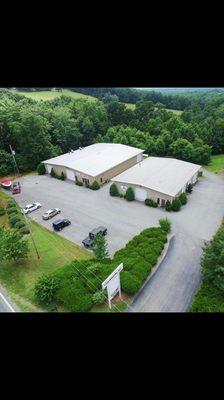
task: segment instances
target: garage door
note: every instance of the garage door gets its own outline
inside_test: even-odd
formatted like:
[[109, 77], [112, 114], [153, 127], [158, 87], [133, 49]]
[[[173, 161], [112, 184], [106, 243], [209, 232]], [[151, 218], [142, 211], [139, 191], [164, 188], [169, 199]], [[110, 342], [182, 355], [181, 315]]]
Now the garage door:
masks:
[[45, 164], [46, 168], [47, 168], [47, 172], [50, 174], [52, 167], [52, 165]]
[[144, 201], [147, 197], [147, 191], [144, 189], [140, 188], [136, 188], [135, 191], [135, 199], [140, 201]]
[[75, 181], [75, 175], [73, 170], [67, 169], [66, 171], [67, 179], [74, 181]]

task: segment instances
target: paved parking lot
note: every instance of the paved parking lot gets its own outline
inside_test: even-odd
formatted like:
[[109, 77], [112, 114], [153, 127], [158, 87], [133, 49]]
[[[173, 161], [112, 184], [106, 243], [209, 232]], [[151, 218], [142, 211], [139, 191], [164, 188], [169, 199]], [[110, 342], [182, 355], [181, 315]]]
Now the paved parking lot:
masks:
[[200, 281], [200, 265], [201, 247], [205, 240], [210, 240], [220, 224], [224, 213], [224, 180], [213, 174], [205, 172], [205, 176], [198, 182], [189, 198], [188, 204], [178, 213], [168, 213], [163, 209], [147, 207], [143, 204], [138, 202], [128, 202], [123, 199], [110, 197], [109, 192], [109, 185], [106, 185], [98, 191], [93, 191], [83, 187], [79, 187], [69, 181], [60, 181], [48, 176], [29, 176], [21, 178], [22, 188], [22, 194], [14, 196], [22, 207], [33, 200], [42, 203], [42, 208], [29, 216], [49, 229], [52, 229], [52, 222], [57, 219], [57, 216], [48, 221], [42, 221], [42, 213], [53, 207], [59, 207], [62, 211], [60, 217], [71, 219], [72, 224], [58, 234], [61, 235], [80, 245], [82, 241], [93, 228], [103, 224], [108, 230], [108, 245], [111, 256], [118, 249], [122, 248], [133, 236], [141, 232], [145, 227], [158, 226], [158, 220], [163, 217], [168, 217], [172, 222], [172, 232], [176, 234], [171, 248], [168, 253], [166, 258], [153, 279], [135, 305], [135, 310], [154, 311], [184, 311], [190, 303]]

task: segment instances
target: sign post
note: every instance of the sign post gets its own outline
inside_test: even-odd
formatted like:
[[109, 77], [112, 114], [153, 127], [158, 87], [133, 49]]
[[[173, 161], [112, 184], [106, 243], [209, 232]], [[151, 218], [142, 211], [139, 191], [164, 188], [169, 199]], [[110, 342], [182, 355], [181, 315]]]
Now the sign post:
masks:
[[121, 290], [120, 277], [120, 273], [123, 268], [123, 263], [121, 263], [108, 277], [102, 284], [102, 288], [104, 289], [107, 288], [108, 299], [109, 305], [110, 310], [111, 308], [111, 300], [115, 297], [117, 293], [119, 293], [119, 297], [121, 297]]

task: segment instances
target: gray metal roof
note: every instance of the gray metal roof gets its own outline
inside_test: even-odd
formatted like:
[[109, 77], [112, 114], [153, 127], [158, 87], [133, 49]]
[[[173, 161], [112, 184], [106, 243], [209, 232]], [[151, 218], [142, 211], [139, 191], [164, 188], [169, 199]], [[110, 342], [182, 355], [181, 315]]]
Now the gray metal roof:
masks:
[[132, 184], [144, 187], [172, 196], [176, 196], [183, 187], [193, 176], [196, 173], [200, 170], [201, 166], [199, 165], [171, 158], [148, 157], [145, 160], [130, 168], [124, 172], [116, 176], [111, 180], [115, 182], [119, 182], [127, 184]]
[[121, 144], [109, 143], [97, 143], [78, 150], [50, 159], [44, 161], [42, 162], [46, 164], [62, 166], [82, 172], [85, 174], [95, 177], [106, 171], [127, 160], [139, 154], [143, 153], [144, 150], [137, 148]]

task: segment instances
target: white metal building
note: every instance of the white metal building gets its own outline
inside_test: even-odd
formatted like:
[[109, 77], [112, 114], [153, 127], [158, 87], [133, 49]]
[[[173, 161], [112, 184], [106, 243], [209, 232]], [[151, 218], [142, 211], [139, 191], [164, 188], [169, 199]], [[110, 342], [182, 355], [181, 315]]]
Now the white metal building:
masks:
[[50, 174], [52, 167], [59, 176], [63, 172], [66, 178], [73, 181], [79, 180], [85, 184], [92, 183], [95, 179], [100, 184], [108, 181], [113, 177], [131, 167], [142, 160], [142, 156], [143, 150], [141, 149], [121, 144], [109, 143], [97, 143], [65, 154], [42, 162], [45, 164], [46, 171]]
[[124, 193], [130, 185], [135, 193], [135, 199], [143, 202], [146, 198], [150, 198], [157, 202], [157, 205], [164, 206], [167, 200], [171, 201], [178, 196], [184, 191], [189, 183], [195, 184], [198, 178], [198, 174], [202, 172], [202, 166], [172, 158], [147, 157], [148, 158], [111, 179], [111, 180], [117, 184], [120, 193]]

